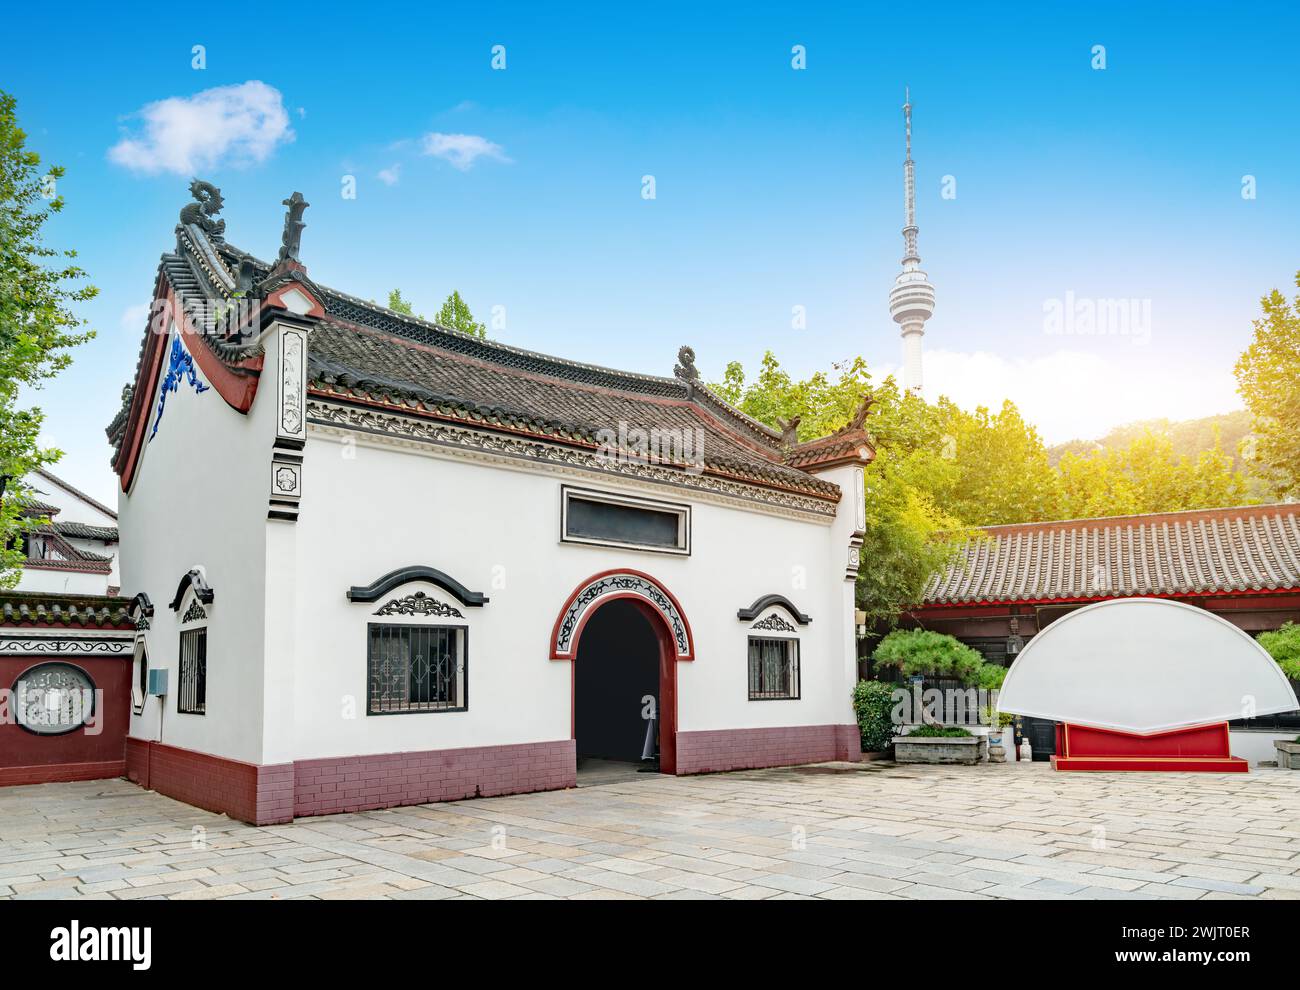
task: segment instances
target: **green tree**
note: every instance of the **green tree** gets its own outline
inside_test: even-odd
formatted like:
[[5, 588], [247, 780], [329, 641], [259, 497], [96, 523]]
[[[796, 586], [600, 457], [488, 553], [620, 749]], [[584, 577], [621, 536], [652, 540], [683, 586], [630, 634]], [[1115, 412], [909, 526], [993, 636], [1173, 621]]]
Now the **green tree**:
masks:
[[39, 407], [19, 408], [21, 388], [37, 389], [71, 362], [68, 349], [89, 339], [91, 332], [74, 332], [84, 324], [71, 308], [97, 295], [94, 286], [77, 284], [86, 277], [72, 250], [58, 250], [43, 243], [42, 228], [48, 218], [65, 206], [56, 186], [65, 171], [57, 165], [42, 170], [40, 156], [26, 148], [26, 134], [18, 127], [15, 98], [0, 90], [0, 477], [4, 477], [6, 490], [0, 504], [0, 587], [11, 587], [17, 582], [22, 558], [15, 538], [31, 523], [23, 520], [23, 510], [31, 502], [31, 493], [23, 488], [20, 479], [36, 468], [57, 461], [62, 452], [38, 444], [43, 415]]
[[[1264, 315], [1254, 322], [1254, 339], [1235, 365], [1239, 391], [1254, 419], [1256, 457], [1276, 494], [1284, 499], [1300, 496], [1300, 294], [1288, 301], [1276, 288], [1261, 300]], [[1296, 273], [1296, 285], [1300, 288], [1300, 272]]]
[[[402, 294], [400, 289], [394, 289], [390, 291], [388, 298], [387, 308], [393, 311], [409, 316], [415, 317], [416, 315], [410, 302], [403, 298]], [[423, 319], [422, 315], [416, 318]]]
[[470, 309], [457, 291], [453, 291], [446, 300], [435, 318], [435, 322], [439, 325], [460, 331], [481, 338], [486, 338], [486, 328], [484, 324], [475, 321]]
[[868, 391], [874, 401], [867, 423], [877, 458], [866, 472], [866, 526], [857, 586], [858, 606], [867, 612], [869, 622], [894, 622], [902, 609], [919, 601], [927, 580], [950, 560], [964, 531], [962, 521], [944, 512], [933, 494], [951, 485], [955, 466], [943, 458], [943, 421], [938, 411], [915, 395], [903, 393], [891, 377], [874, 388], [864, 360], [835, 364], [831, 375], [820, 372], [803, 381], [795, 381], [768, 351], [755, 381], [747, 385], [742, 364], [731, 361], [715, 391], [745, 413], [773, 427], [799, 415], [798, 437], [803, 440], [825, 435], [847, 424]]
[[945, 511], [969, 525], [978, 526], [1035, 521], [1053, 518], [1059, 506], [1059, 480], [1049, 461], [1049, 454], [1035, 428], [1026, 422], [1015, 405], [1008, 399], [996, 415], [980, 406], [971, 415], [943, 397], [937, 403], [944, 423], [943, 455], [954, 462], [952, 487], [937, 494]]
[[1277, 630], [1261, 633], [1258, 638], [1258, 642], [1276, 661], [1289, 679], [1300, 682], [1300, 625], [1288, 621]]
[[1060, 480], [1060, 517], [1067, 518], [1164, 512], [1238, 505], [1252, 501], [1249, 477], [1233, 468], [1233, 456], [1224, 450], [1216, 437], [1214, 445], [1194, 456], [1177, 453], [1169, 435], [1146, 432], [1121, 448], [1103, 447], [1084, 454], [1065, 452], [1058, 465]]

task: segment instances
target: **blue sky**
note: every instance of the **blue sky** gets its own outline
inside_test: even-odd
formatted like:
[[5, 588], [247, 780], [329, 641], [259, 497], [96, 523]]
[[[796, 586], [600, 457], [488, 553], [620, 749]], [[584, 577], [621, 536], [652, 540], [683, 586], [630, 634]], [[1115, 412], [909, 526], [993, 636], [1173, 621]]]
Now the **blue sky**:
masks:
[[[902, 86], [912, 86], [921, 253], [939, 302], [925, 336], [927, 395], [948, 394], [967, 406], [1013, 398], [1051, 441], [1102, 434], [1111, 425], [1146, 416], [1194, 417], [1239, 407], [1231, 374], [1264, 291], [1289, 288], [1300, 263], [1300, 74], [1294, 70], [1300, 15], [1286, 6], [1210, 4], [1001, 5], [645, 5], [549, 11], [528, 4], [221, 6], [220, 13], [60, 6], [57, 31], [36, 7], [5, 15], [12, 43], [0, 58], [0, 86], [15, 94], [31, 147], [67, 168], [65, 213], [48, 227], [51, 244], [76, 247], [102, 294], [84, 310], [100, 334], [41, 396], [49, 440], [68, 452], [57, 471], [102, 498], [115, 497], [103, 430], [134, 367], [158, 257], [174, 243], [172, 231], [192, 174], [222, 187], [229, 241], [264, 258], [276, 253], [286, 195], [300, 189], [310, 202], [301, 255], [314, 279], [380, 301], [396, 286], [426, 314], [458, 288], [481, 320], [503, 306], [506, 326], [492, 335], [509, 343], [633, 370], [669, 374], [679, 344], [691, 344], [708, 379], [736, 358], [753, 370], [767, 348], [799, 375], [861, 353], [883, 375], [899, 365], [899, 341], [885, 302], [902, 253]], [[1046, 309], [1062, 300], [1131, 300], [1143, 333], [1068, 337], [1045, 332]], [[175, 127], [163, 146], [152, 139], [167, 107]], [[806, 46], [806, 69], [792, 69], [792, 46]], [[492, 69], [492, 46], [505, 45], [506, 69]], [[654, 175], [656, 199], [642, 199], [642, 176]], [[193, 45], [205, 46], [206, 68], [191, 68]], [[791, 328], [794, 306], [806, 308], [806, 328]], [[198, 128], [201, 106], [225, 115]], [[1255, 176], [1256, 199], [1242, 198], [1245, 175]], [[1105, 45], [1105, 69], [1094, 69], [1093, 45]], [[356, 199], [340, 195], [347, 175], [356, 177]], [[955, 178], [956, 198], [941, 196], [945, 175]]]

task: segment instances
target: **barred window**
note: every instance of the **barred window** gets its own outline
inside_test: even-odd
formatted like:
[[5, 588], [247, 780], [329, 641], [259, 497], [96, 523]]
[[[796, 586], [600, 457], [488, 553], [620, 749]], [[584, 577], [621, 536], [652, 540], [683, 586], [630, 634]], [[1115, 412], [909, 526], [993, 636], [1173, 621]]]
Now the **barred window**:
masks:
[[793, 639], [750, 637], [748, 662], [749, 700], [800, 699], [799, 655], [799, 640]]
[[177, 711], [181, 713], [204, 715], [206, 710], [206, 627], [183, 631], [180, 635], [180, 669]]
[[368, 715], [422, 712], [467, 711], [467, 628], [459, 627], [370, 624], [369, 629], [368, 672]]

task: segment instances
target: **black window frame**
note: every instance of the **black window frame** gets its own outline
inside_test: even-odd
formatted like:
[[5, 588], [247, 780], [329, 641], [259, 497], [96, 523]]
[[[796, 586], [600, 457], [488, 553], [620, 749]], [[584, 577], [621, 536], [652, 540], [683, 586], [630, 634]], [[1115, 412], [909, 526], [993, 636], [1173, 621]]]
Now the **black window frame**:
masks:
[[[366, 625], [366, 716], [443, 714], [469, 711], [469, 626], [464, 624], [424, 623], [370, 623]], [[382, 629], [391, 638], [393, 631], [411, 633], [416, 632], [430, 634], [441, 632], [454, 634], [459, 640], [459, 697], [457, 704], [441, 704], [436, 701], [416, 702], [420, 707], [405, 707], [376, 709], [376, 680], [374, 671], [376, 636]], [[457, 678], [450, 678], [449, 683], [456, 684]], [[408, 656], [408, 675], [410, 661]]]
[[[692, 508], [691, 504], [669, 502], [632, 495], [590, 489], [562, 484], [560, 503], [560, 543], [683, 556], [691, 556], [692, 522]], [[678, 536], [675, 546], [647, 544], [610, 538], [574, 535], [569, 532], [569, 503], [574, 500], [609, 505], [678, 517]]]
[[136, 715], [142, 714], [148, 695], [147, 685], [148, 679], [149, 661], [147, 640], [142, 634], [138, 634], [133, 650], [133, 666], [132, 679], [132, 713]]
[[[176, 713], [181, 714], [206, 716], [207, 650], [207, 625], [182, 630], [179, 635], [177, 688], [176, 697]], [[186, 645], [188, 639], [199, 644], [198, 655], [188, 668], [195, 682], [192, 692], [187, 691]], [[192, 701], [185, 700], [187, 694], [192, 693]]]
[[[795, 637], [765, 636], [749, 635], [747, 639], [747, 692], [749, 701], [768, 701], [801, 700], [802, 685], [800, 655], [800, 639]], [[762, 657], [755, 655], [755, 644], [780, 643], [786, 646], [785, 662], [788, 666], [787, 683], [784, 694], [769, 690], [762, 690], [761, 685], [763, 681], [761, 666], [763, 662]], [[757, 677], [755, 669], [756, 662], [760, 667]]]

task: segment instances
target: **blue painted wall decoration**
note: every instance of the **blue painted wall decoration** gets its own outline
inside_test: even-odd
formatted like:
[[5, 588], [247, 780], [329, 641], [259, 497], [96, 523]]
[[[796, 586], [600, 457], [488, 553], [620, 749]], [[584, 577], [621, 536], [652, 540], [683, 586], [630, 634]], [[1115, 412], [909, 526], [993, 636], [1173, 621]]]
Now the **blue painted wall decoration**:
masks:
[[185, 350], [178, 335], [172, 341], [168, 370], [163, 380], [160, 390], [156, 417], [150, 436], [151, 441], [156, 434], [164, 411], [167, 394], [178, 390], [183, 379], [192, 386], [197, 394], [207, 391], [211, 387], [200, 383], [192, 355]]

